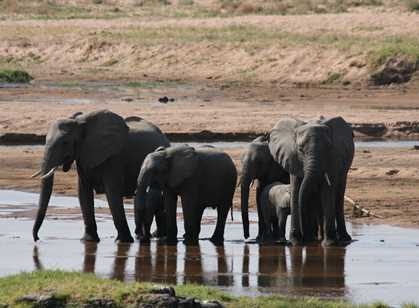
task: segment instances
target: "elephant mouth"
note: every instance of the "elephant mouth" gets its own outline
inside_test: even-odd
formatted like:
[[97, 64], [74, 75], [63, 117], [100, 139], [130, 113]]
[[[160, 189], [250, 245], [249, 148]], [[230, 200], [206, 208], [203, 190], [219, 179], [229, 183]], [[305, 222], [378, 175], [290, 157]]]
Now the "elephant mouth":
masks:
[[62, 168], [63, 172], [68, 172], [70, 170], [73, 163], [73, 160], [69, 159], [67, 160], [62, 164]]

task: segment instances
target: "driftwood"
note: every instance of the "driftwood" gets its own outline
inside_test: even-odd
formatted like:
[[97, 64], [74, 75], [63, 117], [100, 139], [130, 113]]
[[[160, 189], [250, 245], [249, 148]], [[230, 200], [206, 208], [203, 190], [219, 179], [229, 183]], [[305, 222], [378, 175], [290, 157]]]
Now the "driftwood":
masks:
[[359, 205], [352, 199], [346, 196], [345, 195], [345, 200], [350, 203], [353, 207], [353, 212], [354, 216], [356, 216], [360, 217], [364, 215], [382, 219], [384, 217], [375, 214], [369, 210], [363, 208]]

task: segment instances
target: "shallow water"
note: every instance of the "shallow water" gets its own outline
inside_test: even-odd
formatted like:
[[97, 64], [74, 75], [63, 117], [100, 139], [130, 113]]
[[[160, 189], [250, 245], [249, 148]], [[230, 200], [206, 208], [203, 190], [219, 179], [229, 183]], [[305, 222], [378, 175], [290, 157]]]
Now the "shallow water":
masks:
[[[346, 247], [335, 248], [309, 247], [259, 246], [251, 241], [246, 244], [243, 240], [240, 213], [235, 213], [233, 223], [229, 218], [227, 222], [224, 247], [216, 247], [206, 240], [214, 231], [216, 211], [208, 208], [204, 214], [200, 245], [196, 247], [186, 247], [180, 242], [175, 246], [163, 246], [154, 241], [149, 245], [141, 245], [137, 242], [130, 245], [114, 243], [115, 229], [109, 216], [103, 214], [98, 221], [98, 231], [102, 241], [98, 244], [84, 244], [79, 241], [83, 228], [82, 220], [66, 220], [59, 216], [46, 220], [40, 232], [41, 241], [35, 245], [31, 239], [32, 219], [0, 219], [0, 247], [8, 247], [2, 250], [0, 265], [0, 276], [38, 269], [60, 269], [93, 272], [102, 277], [108, 277], [128, 281], [146, 281], [177, 284], [192, 282], [219, 287], [225, 290], [244, 295], [279, 294], [293, 296], [316, 296], [324, 298], [343, 298], [359, 303], [371, 302], [380, 300], [393, 305], [399, 305], [404, 302], [419, 302], [419, 230], [376, 225], [348, 225], [350, 231], [356, 241]], [[256, 236], [256, 214], [251, 212], [251, 235]], [[73, 207], [79, 203], [76, 198], [66, 197], [65, 202]], [[178, 237], [183, 234], [183, 225], [180, 218]], [[34, 200], [18, 200], [31, 206]], [[132, 231], [135, 223], [129, 215], [129, 223]], [[3, 208], [15, 208], [4, 204]]]

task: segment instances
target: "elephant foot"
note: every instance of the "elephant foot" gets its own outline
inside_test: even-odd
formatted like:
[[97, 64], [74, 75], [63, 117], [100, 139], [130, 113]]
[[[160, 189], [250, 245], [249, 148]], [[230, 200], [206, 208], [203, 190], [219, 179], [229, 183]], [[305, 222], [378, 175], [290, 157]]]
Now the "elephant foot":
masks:
[[224, 244], [224, 238], [214, 237], [214, 236], [210, 238], [210, 241], [216, 246], [223, 246]]
[[346, 232], [342, 234], [340, 234], [342, 235], [338, 234], [338, 240], [341, 242], [348, 243], [352, 242], [352, 239], [350, 235]]
[[190, 246], [198, 246], [199, 244], [199, 240], [195, 239], [197, 240], [193, 239], [184, 239], [183, 242], [185, 245]]
[[339, 246], [339, 242], [335, 239], [324, 239], [322, 242], [322, 246], [324, 247], [328, 247]]
[[166, 236], [166, 234], [162, 232], [159, 232], [159, 230], [155, 230], [155, 231], [151, 233], [151, 237], [154, 238], [161, 238]]
[[125, 234], [127, 235], [118, 235], [115, 241], [115, 242], [126, 243], [133, 243], [134, 241], [133, 237], [129, 234]]
[[162, 237], [164, 238], [160, 238], [159, 242], [162, 244], [169, 245], [177, 245], [177, 238], [169, 237]]
[[291, 237], [289, 241], [290, 242], [292, 246], [303, 246], [305, 244], [303, 240], [300, 238], [295, 237]]
[[94, 242], [98, 243], [99, 241], [100, 243], [100, 239], [98, 235], [96, 234], [98, 233], [85, 233], [83, 237], [82, 236], [81, 241]]

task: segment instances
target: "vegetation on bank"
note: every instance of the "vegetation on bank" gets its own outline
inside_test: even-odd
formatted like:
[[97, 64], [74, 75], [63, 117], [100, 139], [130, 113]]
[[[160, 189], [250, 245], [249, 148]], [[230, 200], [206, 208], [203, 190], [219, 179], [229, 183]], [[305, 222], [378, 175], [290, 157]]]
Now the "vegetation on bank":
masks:
[[25, 71], [21, 70], [4, 69], [0, 69], [0, 83], [29, 83], [33, 78], [30, 74]]
[[76, 18], [91, 19], [103, 19], [127, 17], [140, 17], [153, 16], [181, 18], [186, 17], [205, 17], [259, 14], [272, 15], [309, 14], [342, 13], [354, 8], [365, 7], [373, 7], [419, 11], [419, 0], [337, 0], [333, 1], [323, 0], [251, 0], [209, 0], [205, 1], [199, 0], [134, 0], [130, 1], [116, 0], [95, 0], [87, 1], [77, 0], [73, 1], [47, 0], [0, 0], [0, 16], [20, 18], [47, 19], [72, 19]]
[[[30, 300], [36, 298], [48, 298], [69, 307], [77, 307], [91, 303], [106, 302], [111, 303], [115, 307], [135, 307], [142, 303], [152, 303], [156, 296], [153, 292], [154, 286], [149, 283], [125, 283], [118, 281], [98, 278], [92, 274], [85, 274], [72, 272], [54, 271], [38, 271], [31, 273], [24, 273], [0, 279], [0, 307], [34, 307]], [[292, 299], [275, 296], [264, 296], [255, 298], [247, 297], [235, 297], [214, 288], [189, 284], [175, 287], [176, 295], [182, 297], [193, 297], [199, 300], [216, 300], [228, 307], [236, 308], [259, 307], [296, 307], [350, 308], [354, 307], [365, 308], [382, 308], [389, 307], [384, 304], [356, 305], [341, 301], [325, 301], [311, 298], [301, 299]], [[402, 307], [413, 308], [418, 306], [410, 304]]]

